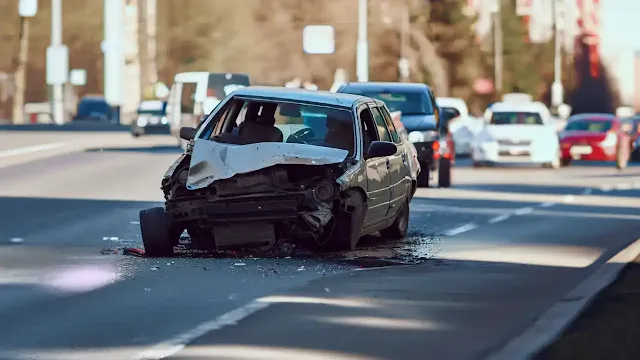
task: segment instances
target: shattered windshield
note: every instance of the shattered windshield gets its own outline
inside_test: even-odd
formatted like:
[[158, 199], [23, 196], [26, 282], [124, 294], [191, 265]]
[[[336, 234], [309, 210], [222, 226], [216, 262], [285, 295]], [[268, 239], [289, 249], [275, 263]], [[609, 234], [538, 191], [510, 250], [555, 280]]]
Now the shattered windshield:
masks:
[[221, 126], [225, 129], [219, 134], [214, 134], [212, 140], [220, 142], [239, 144], [248, 144], [262, 142], [274, 142], [295, 143], [349, 150], [349, 155], [353, 155], [355, 150], [354, 120], [350, 110], [322, 106], [281, 102], [277, 103], [252, 101], [244, 101], [242, 107], [237, 116], [231, 115], [224, 120], [230, 125]]

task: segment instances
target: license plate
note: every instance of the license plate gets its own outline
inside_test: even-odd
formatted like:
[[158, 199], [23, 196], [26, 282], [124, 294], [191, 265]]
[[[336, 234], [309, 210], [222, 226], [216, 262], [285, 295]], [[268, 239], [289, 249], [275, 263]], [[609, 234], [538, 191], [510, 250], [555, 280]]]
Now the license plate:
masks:
[[509, 152], [510, 155], [521, 155], [526, 154], [526, 150], [520, 149], [510, 149]]
[[589, 146], [572, 146], [570, 150], [570, 154], [575, 156], [582, 155], [587, 155], [592, 153], [592, 148]]

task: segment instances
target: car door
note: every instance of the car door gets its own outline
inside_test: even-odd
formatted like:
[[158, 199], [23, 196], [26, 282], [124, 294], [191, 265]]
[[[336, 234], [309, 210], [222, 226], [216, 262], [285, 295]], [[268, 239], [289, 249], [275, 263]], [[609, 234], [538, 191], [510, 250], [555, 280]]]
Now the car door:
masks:
[[[387, 216], [395, 216], [406, 200], [407, 190], [407, 185], [405, 179], [407, 175], [406, 172], [407, 164], [406, 166], [407, 153], [402, 147], [398, 146], [396, 154], [392, 155], [387, 158], [388, 171], [390, 186], [390, 201]], [[397, 146], [399, 143], [399, 137], [392, 124], [388, 123], [381, 108], [377, 105], [371, 103], [370, 108], [381, 140], [395, 143]]]
[[367, 211], [363, 225], [365, 228], [376, 224], [383, 220], [386, 216], [388, 212], [391, 195], [388, 159], [386, 157], [366, 159], [366, 152], [371, 142], [379, 140], [378, 132], [372, 115], [367, 105], [363, 104], [358, 109], [358, 118], [362, 125], [363, 137], [363, 152], [365, 157], [366, 169], [368, 206]]

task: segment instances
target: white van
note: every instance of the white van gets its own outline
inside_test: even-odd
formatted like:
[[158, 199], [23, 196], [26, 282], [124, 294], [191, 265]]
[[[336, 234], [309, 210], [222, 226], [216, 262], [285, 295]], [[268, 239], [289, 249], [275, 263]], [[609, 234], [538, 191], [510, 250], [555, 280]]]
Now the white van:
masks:
[[250, 80], [248, 74], [236, 73], [185, 72], [176, 74], [167, 101], [166, 115], [169, 122], [172, 134], [184, 148], [187, 144], [179, 138], [180, 128], [184, 126], [197, 127], [203, 117], [209, 114], [225, 97], [236, 89], [250, 85]]

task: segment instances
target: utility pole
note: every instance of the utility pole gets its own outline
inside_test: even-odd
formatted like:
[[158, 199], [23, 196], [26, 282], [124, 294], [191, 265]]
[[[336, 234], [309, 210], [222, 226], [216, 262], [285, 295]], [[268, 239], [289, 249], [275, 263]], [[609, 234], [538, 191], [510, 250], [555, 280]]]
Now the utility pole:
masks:
[[563, 16], [560, 14], [564, 6], [563, 0], [552, 0], [553, 7], [554, 27], [554, 81], [551, 90], [551, 94], [552, 106], [556, 107], [563, 103], [564, 91], [562, 81], [562, 32], [564, 25]]
[[[68, 77], [68, 50], [62, 43], [62, 0], [51, 0], [51, 42], [50, 46], [51, 52], [50, 61], [51, 67], [46, 72], [54, 72], [54, 66], [57, 71], [65, 72], [57, 75], [56, 81], [50, 81], [53, 89], [53, 119], [56, 124], [61, 125], [65, 123], [64, 115], [63, 86]], [[49, 74], [53, 77], [55, 74]]]
[[500, 0], [493, 0], [491, 11], [493, 19], [494, 37], [494, 74], [495, 90], [498, 95], [502, 92], [503, 82], [503, 36], [502, 31], [501, 8]]
[[368, 32], [368, 0], [359, 0], [358, 13], [358, 29], [357, 54], [356, 72], [357, 70], [357, 78], [359, 82], [367, 82], [369, 78]]
[[143, 99], [147, 97], [150, 84], [149, 73], [149, 57], [148, 24], [148, 0], [138, 0], [137, 7], [138, 5], [138, 43], [140, 67], [140, 87]]
[[104, 53], [104, 89], [106, 101], [110, 104], [113, 110], [112, 121], [119, 123], [124, 89], [123, 81], [124, 75], [124, 0], [104, 0], [104, 45], [103, 49]]
[[14, 77], [15, 83], [15, 92], [13, 100], [13, 124], [20, 124], [24, 123], [24, 103], [26, 83], [26, 71], [28, 59], [29, 35], [29, 17], [20, 16], [19, 51], [17, 64]]
[[401, 48], [400, 50], [401, 54], [398, 65], [400, 77], [401, 82], [409, 82], [409, 75], [408, 46], [408, 42], [410, 34], [410, 16], [409, 5], [404, 1], [402, 8], [402, 15], [401, 38]]

